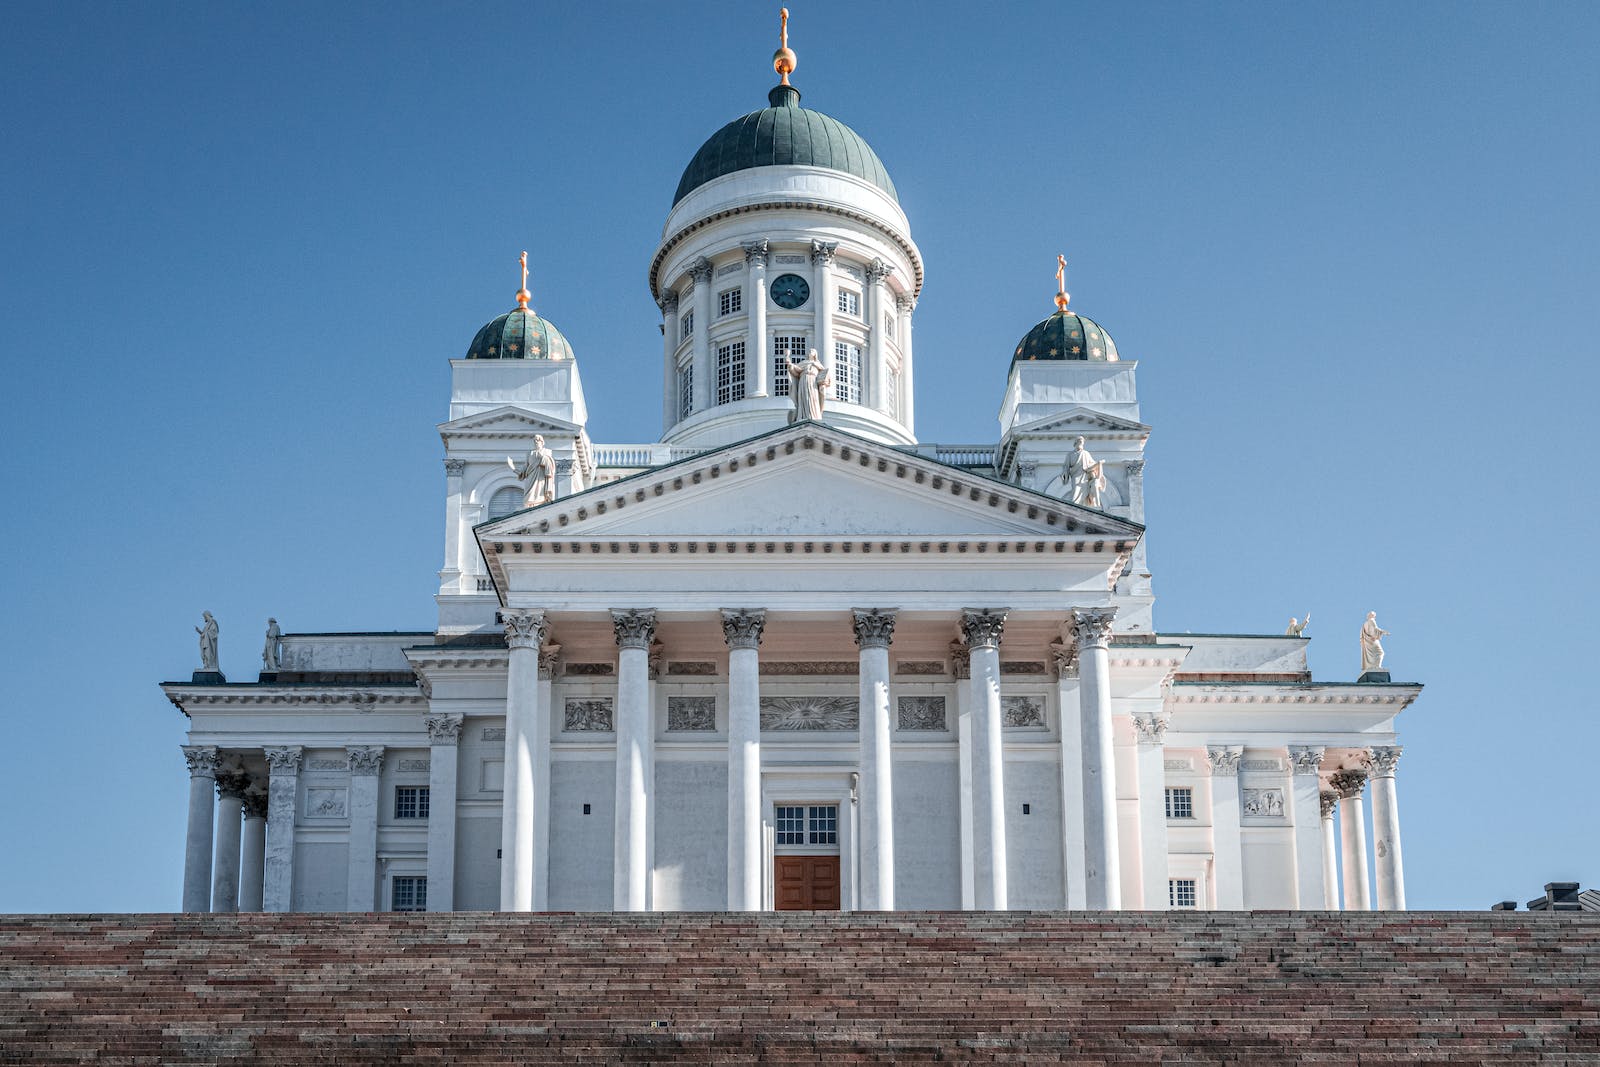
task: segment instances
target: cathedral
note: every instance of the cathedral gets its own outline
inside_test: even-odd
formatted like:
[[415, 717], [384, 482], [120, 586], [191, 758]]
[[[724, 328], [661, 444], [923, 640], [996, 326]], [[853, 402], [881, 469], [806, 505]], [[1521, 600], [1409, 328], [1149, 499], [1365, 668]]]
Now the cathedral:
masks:
[[581, 353], [531, 305], [525, 259], [515, 306], [481, 327], [450, 366], [450, 398], [441, 436], [445, 525], [433, 632], [283, 633], [271, 622], [258, 678], [228, 681], [217, 668], [215, 620], [200, 627], [201, 670], [161, 688], [189, 721], [184, 911], [680, 911], [1000, 909], [1404, 909], [1405, 897], [1396, 793], [1397, 717], [1421, 692], [1382, 670], [1381, 629], [1368, 617], [1359, 680], [1313, 680], [1299, 623], [1284, 634], [1168, 634], [1158, 628], [1146, 540], [1138, 365], [1102, 325], [1071, 309], [1061, 269], [1054, 310], [962, 384], [999, 402], [992, 442], [941, 445], [918, 434], [913, 336], [925, 267], [887, 167], [857, 131], [801, 102], [785, 28], [766, 105], [720, 127], [688, 158], [646, 275], [661, 316], [661, 433], [656, 441], [605, 444], [589, 438]]

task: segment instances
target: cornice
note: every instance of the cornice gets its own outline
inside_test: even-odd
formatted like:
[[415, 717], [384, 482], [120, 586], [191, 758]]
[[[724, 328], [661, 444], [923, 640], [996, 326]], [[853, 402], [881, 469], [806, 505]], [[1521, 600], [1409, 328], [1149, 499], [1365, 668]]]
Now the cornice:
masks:
[[1319, 686], [1315, 683], [1304, 685], [1257, 685], [1248, 687], [1237, 685], [1176, 682], [1171, 686], [1169, 702], [1181, 705], [1322, 705], [1327, 706], [1386, 705], [1404, 708], [1420, 694], [1421, 686], [1396, 687], [1363, 685]]
[[458, 669], [474, 669], [489, 666], [504, 666], [508, 661], [509, 649], [503, 645], [454, 648], [443, 646], [436, 648], [414, 648], [403, 650], [407, 660], [415, 670], [427, 671]]
[[350, 705], [356, 710], [371, 710], [377, 707], [394, 708], [425, 708], [429, 700], [416, 688], [343, 687], [306, 685], [286, 687], [246, 685], [234, 686], [193, 686], [169, 685], [162, 687], [169, 699], [182, 710], [188, 707]]

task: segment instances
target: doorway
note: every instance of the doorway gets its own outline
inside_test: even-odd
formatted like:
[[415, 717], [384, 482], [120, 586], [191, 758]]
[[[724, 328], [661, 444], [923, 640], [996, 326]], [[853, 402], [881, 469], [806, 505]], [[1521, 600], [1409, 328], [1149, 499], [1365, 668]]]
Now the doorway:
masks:
[[818, 910], [837, 911], [841, 909], [841, 861], [839, 845], [839, 806], [835, 804], [777, 804], [774, 811], [775, 842], [773, 889], [773, 907], [777, 910]]

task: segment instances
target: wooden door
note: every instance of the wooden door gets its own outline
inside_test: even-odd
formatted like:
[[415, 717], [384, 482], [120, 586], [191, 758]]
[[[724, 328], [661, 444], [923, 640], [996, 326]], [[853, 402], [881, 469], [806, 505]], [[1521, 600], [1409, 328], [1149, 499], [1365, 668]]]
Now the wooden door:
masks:
[[793, 856], [779, 855], [775, 861], [775, 910], [840, 910], [840, 861], [838, 856]]

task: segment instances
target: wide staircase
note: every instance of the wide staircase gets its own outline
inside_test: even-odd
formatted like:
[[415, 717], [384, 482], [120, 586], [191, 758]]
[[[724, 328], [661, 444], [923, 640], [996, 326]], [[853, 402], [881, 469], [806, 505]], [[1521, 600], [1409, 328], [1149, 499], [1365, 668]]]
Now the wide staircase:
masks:
[[0, 918], [0, 1062], [235, 1063], [815, 1062], [1038, 1062], [1600, 1063], [1600, 917], [1588, 913], [1266, 913], [1077, 913], [373, 915], [17, 916]]

